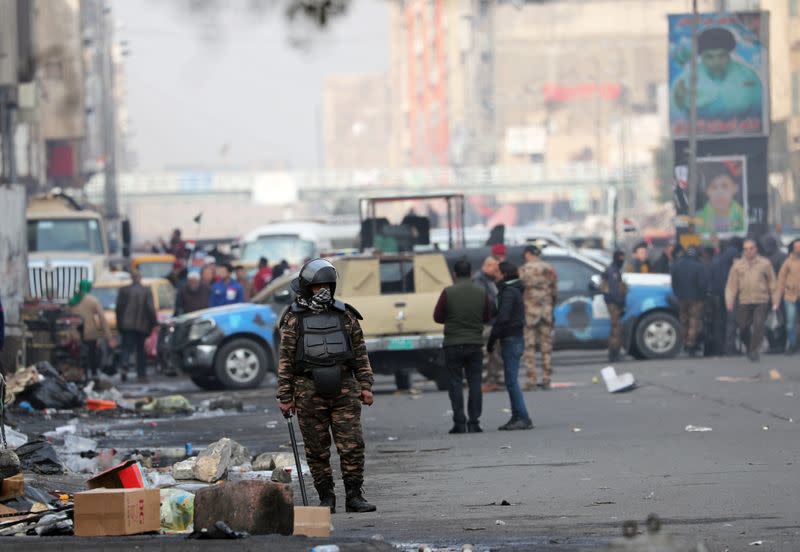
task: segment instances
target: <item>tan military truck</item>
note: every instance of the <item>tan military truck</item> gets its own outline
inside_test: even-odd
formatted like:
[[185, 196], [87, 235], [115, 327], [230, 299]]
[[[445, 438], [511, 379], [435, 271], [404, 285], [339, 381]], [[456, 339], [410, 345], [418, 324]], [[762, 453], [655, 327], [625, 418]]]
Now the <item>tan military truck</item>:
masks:
[[443, 326], [433, 321], [433, 310], [442, 290], [453, 283], [444, 255], [436, 253], [418, 253], [368, 257], [347, 257], [333, 260], [341, 279], [336, 292], [343, 300], [354, 305], [364, 316], [362, 326], [374, 371], [378, 373], [394, 373], [399, 388], [406, 389], [410, 386], [409, 371], [415, 368], [426, 377], [435, 381], [440, 389], [446, 389], [447, 381], [442, 356]]
[[108, 271], [109, 261], [109, 246], [103, 218], [98, 212], [82, 208], [70, 197], [60, 194], [49, 194], [30, 198], [27, 209], [28, 275], [29, 288], [26, 294], [27, 298], [63, 301], [71, 297], [82, 279], [94, 281], [102, 274]]

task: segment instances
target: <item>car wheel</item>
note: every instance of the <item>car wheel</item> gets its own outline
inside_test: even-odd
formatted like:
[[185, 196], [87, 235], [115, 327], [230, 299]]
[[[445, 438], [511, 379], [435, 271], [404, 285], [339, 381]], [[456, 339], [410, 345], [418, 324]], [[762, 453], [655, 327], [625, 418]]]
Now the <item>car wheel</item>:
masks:
[[215, 360], [215, 375], [225, 389], [243, 389], [256, 388], [261, 383], [269, 369], [267, 353], [261, 345], [255, 341], [247, 338], [239, 338], [229, 342], [218, 350]]
[[218, 390], [222, 389], [222, 385], [217, 379], [212, 376], [204, 374], [193, 374], [189, 376], [193, 383], [202, 389], [207, 390]]
[[672, 315], [666, 312], [654, 312], [643, 317], [636, 326], [635, 343], [637, 351], [646, 359], [671, 358], [677, 355], [681, 347], [680, 328], [679, 321]]

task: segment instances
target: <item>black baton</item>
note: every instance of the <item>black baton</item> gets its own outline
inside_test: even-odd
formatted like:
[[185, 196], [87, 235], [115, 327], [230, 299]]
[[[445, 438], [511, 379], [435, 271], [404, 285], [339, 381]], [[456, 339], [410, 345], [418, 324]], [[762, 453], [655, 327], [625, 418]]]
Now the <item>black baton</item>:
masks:
[[304, 506], [308, 506], [308, 501], [304, 481], [300, 458], [291, 413], [286, 417], [289, 430], [296, 466], [303, 504]]

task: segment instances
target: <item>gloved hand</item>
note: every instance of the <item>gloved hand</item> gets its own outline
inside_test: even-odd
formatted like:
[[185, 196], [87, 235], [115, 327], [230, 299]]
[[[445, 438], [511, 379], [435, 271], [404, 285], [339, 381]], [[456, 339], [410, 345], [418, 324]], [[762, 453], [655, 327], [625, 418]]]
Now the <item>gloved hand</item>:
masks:
[[487, 352], [492, 353], [494, 352], [496, 342], [496, 338], [491, 337], [489, 340], [486, 347], [487, 351]]

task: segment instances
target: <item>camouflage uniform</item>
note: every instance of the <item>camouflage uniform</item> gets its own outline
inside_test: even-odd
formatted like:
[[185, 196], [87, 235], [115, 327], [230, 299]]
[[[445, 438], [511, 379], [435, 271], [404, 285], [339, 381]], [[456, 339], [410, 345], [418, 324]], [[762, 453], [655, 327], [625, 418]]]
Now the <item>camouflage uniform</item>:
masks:
[[351, 342], [354, 358], [343, 366], [342, 391], [337, 397], [323, 397], [316, 392], [314, 381], [306, 374], [297, 373], [295, 369], [299, 323], [297, 315], [289, 311], [284, 317], [280, 328], [281, 334], [277, 397], [280, 402], [285, 403], [294, 400], [305, 447], [306, 457], [317, 489], [332, 488], [333, 480], [330, 462], [331, 431], [339, 454], [342, 476], [345, 483], [359, 488], [363, 482], [365, 449], [361, 424], [361, 405], [360, 394], [362, 390], [372, 391], [373, 377], [362, 330], [355, 315], [348, 309], [345, 314], [345, 328]]
[[520, 280], [525, 286], [524, 298], [525, 310], [525, 346], [523, 361], [527, 374], [527, 388], [535, 386], [537, 382], [535, 366], [535, 348], [538, 343], [542, 358], [543, 384], [550, 385], [552, 370], [551, 362], [552, 350], [553, 310], [557, 295], [557, 274], [551, 266], [537, 258], [524, 264], [519, 271]]

